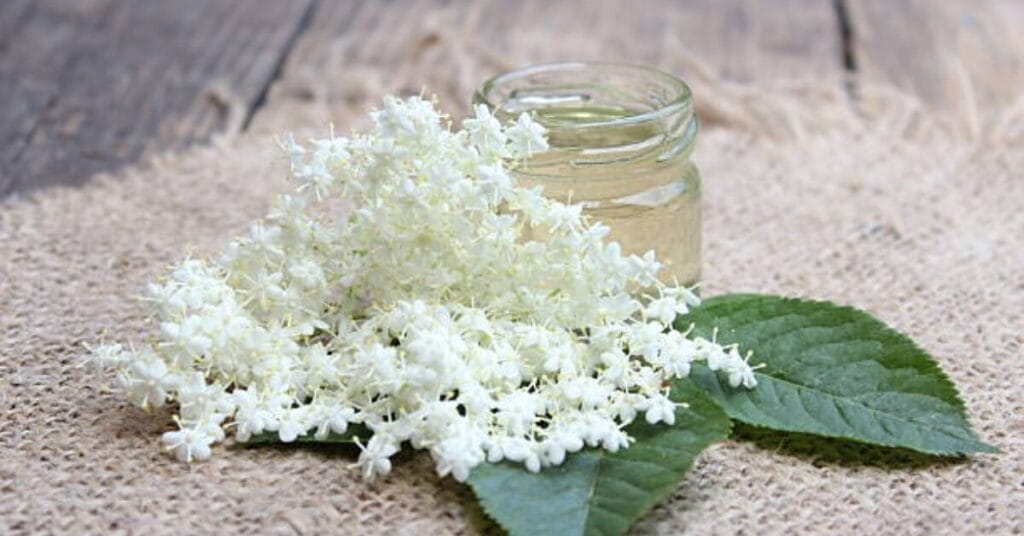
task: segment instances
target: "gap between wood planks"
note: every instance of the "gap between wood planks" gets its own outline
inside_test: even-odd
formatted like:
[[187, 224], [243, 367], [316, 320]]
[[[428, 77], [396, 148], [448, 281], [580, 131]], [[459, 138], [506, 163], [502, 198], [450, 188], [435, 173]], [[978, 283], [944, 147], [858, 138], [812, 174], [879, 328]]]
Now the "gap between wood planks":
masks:
[[288, 37], [275, 63], [271, 76], [267, 78], [258, 92], [256, 97], [248, 107], [240, 129], [244, 131], [248, 129], [254, 116], [266, 103], [268, 94], [274, 83], [281, 79], [287, 60], [300, 36], [306, 32], [310, 26], [320, 5], [320, 0], [311, 0], [294, 29]]
[[832, 0], [838, 27], [842, 59], [842, 65], [847, 74], [844, 86], [848, 96], [856, 101], [859, 93], [856, 76], [857, 66], [857, 55], [855, 45], [855, 38], [854, 25], [848, 10], [847, 0]]

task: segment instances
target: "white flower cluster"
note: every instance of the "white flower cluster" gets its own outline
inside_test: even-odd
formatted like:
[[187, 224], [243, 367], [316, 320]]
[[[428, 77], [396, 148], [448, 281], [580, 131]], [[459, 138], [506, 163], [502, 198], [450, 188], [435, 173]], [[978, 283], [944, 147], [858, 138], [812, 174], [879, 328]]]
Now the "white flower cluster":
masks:
[[[132, 402], [146, 408], [177, 402], [179, 430], [166, 433], [162, 441], [184, 461], [203, 459], [231, 427], [239, 442], [269, 431], [286, 443], [308, 433], [322, 439], [358, 423], [372, 431], [357, 462], [367, 479], [390, 471], [390, 459], [404, 441], [432, 453], [438, 472], [464, 481], [477, 463], [511, 460], [533, 471], [563, 462], [567, 454], [589, 446], [615, 451], [631, 444], [624, 427], [641, 414], [649, 423], [673, 423], [677, 404], [668, 397], [669, 379], [687, 376], [692, 361], [701, 360], [727, 375], [731, 385], [755, 386], [751, 368], [735, 349], [672, 330], [671, 321], [699, 301], [688, 289], [665, 286], [655, 278], [660, 266], [653, 255], [624, 255], [617, 243], [604, 241], [609, 228], [582, 217], [580, 208], [545, 198], [538, 189], [519, 187], [509, 169], [513, 162], [547, 148], [544, 129], [525, 115], [505, 128], [482, 106], [454, 133], [430, 100], [388, 98], [372, 116], [375, 126], [370, 134], [317, 140], [306, 146], [284, 142], [298, 190], [280, 198], [266, 219], [229, 245], [217, 261], [185, 260], [147, 291], [160, 324], [160, 337], [136, 350], [109, 344], [95, 349], [93, 359], [116, 370], [118, 386]], [[351, 203], [351, 210], [338, 210], [331, 201]]]

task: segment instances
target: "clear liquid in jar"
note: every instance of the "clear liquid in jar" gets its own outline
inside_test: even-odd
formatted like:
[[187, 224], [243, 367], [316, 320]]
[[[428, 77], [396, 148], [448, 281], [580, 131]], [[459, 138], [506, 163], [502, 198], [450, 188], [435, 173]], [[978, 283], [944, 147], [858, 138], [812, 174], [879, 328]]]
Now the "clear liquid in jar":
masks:
[[[659, 276], [666, 283], [691, 285], [699, 281], [701, 268], [701, 213], [699, 172], [685, 153], [665, 159], [656, 158], [665, 152], [664, 136], [647, 123], [606, 128], [593, 124], [637, 115], [638, 111], [623, 108], [569, 105], [541, 107], [533, 110], [537, 120], [549, 128], [549, 140], [552, 150], [535, 156], [517, 174], [521, 184], [541, 186], [547, 196], [565, 202], [584, 204], [584, 213], [608, 226], [611, 230], [609, 239], [619, 242], [625, 253], [641, 254], [653, 249], [663, 266]], [[584, 129], [564, 128], [575, 124], [593, 125]]]

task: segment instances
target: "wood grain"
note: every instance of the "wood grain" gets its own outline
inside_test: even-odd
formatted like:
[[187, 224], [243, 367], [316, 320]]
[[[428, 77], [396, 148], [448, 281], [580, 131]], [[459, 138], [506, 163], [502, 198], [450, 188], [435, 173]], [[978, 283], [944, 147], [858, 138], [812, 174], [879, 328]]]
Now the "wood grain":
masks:
[[[693, 64], [682, 58], [696, 58], [713, 75], [737, 82], [755, 82], [778, 78], [812, 78], [820, 82], [840, 84], [844, 74], [840, 38], [831, 0], [780, 0], [769, 4], [742, 0], [551, 1], [541, 0], [481, 2], [425, 0], [355, 3], [324, 0], [307, 31], [299, 39], [274, 90], [266, 113], [271, 116], [276, 105], [293, 98], [315, 98], [325, 100], [329, 117], [338, 121], [349, 110], [371, 106], [381, 93], [416, 93], [424, 88], [441, 96], [443, 104], [455, 113], [464, 112], [473, 89], [484, 80], [504, 70], [533, 63], [577, 60], [620, 61], [654, 65], [688, 79]], [[259, 116], [280, 129], [282, 120]]]
[[927, 0], [850, 0], [848, 6], [854, 34], [854, 52], [858, 61], [860, 80], [864, 83], [892, 84], [919, 96], [934, 109], [945, 110], [968, 117], [997, 110], [1024, 95], [1024, 3], [1017, 0], [983, 0], [938, 2]]
[[291, 37], [296, 34], [310, 5], [309, 0], [252, 4], [243, 0], [193, 0], [172, 2], [86, 0], [74, 2], [48, 1], [4, 3], [0, 11], [0, 95], [4, 96], [0, 114], [0, 196], [54, 184], [79, 184], [93, 174], [137, 159], [148, 148], [173, 149], [223, 131], [239, 129], [273, 77]]
[[482, 30], [476, 37], [482, 47], [493, 41], [492, 49], [498, 54], [504, 47], [529, 49], [527, 61], [605, 60], [671, 66], [676, 57], [684, 53], [698, 58], [718, 76], [732, 81], [753, 82], [774, 78], [811, 77], [838, 78], [842, 70], [838, 27], [829, 0], [779, 0], [768, 3], [739, 0], [664, 0], [641, 2], [615, 0], [573, 3], [532, 0], [514, 4], [492, 3], [482, 19]]
[[[531, 63], [576, 60], [621, 61], [650, 64], [692, 80], [705, 72], [723, 80], [755, 84], [783, 78], [811, 79], [824, 84], [892, 84], [916, 94], [933, 107], [965, 115], [977, 129], [980, 114], [998, 111], [1024, 95], [1024, 2], [1017, 0], [932, 1], [928, 0], [645, 0], [541, 0], [474, 2], [467, 0], [291, 0], [287, 2], [253, 2], [245, 0], [187, 0], [171, 2], [136, 0], [7, 0], [0, 3], [0, 187], [0, 196], [56, 184], [79, 184], [96, 172], [112, 170], [149, 152], [174, 149], [257, 124], [278, 130], [300, 121], [355, 120], [383, 93], [437, 92], [455, 113], [464, 111], [471, 91], [484, 79], [500, 71]], [[310, 117], [289, 117], [295, 99], [325, 103]]]

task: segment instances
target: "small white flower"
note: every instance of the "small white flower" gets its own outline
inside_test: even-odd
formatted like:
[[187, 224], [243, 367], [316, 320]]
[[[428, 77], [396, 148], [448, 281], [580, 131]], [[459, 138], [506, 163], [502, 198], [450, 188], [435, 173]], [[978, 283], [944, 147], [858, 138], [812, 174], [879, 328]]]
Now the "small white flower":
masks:
[[126, 398], [134, 404], [145, 409], [162, 407], [168, 399], [168, 391], [175, 389], [178, 379], [177, 375], [171, 372], [166, 363], [157, 357], [150, 347], [144, 347], [128, 365], [118, 373], [117, 385], [125, 394]]
[[206, 353], [212, 344], [211, 340], [202, 333], [202, 318], [195, 316], [188, 316], [182, 323], [163, 322], [160, 326], [168, 345], [172, 345], [189, 355], [194, 356]]
[[313, 407], [315, 414], [311, 416], [311, 420], [316, 426], [315, 438], [319, 440], [326, 440], [330, 434], [345, 434], [348, 430], [349, 424], [356, 418], [356, 413], [354, 409], [346, 406], [335, 401], [327, 401], [319, 400]]
[[391, 439], [380, 433], [372, 436], [365, 446], [359, 445], [362, 449], [356, 465], [361, 468], [364, 478], [369, 479], [373, 479], [378, 476], [383, 476], [388, 474], [391, 470], [391, 466], [390, 457], [398, 452], [399, 448]]
[[691, 368], [691, 363], [698, 357], [697, 344], [676, 331], [671, 331], [665, 334], [658, 359], [658, 363], [669, 377], [683, 378], [688, 376]]
[[323, 270], [319, 264], [311, 259], [292, 259], [288, 265], [288, 273], [292, 279], [307, 289], [314, 289], [322, 286], [325, 282], [325, 278]]
[[210, 446], [217, 438], [200, 429], [187, 427], [179, 430], [163, 433], [162, 440], [165, 446], [181, 461], [188, 463], [198, 460], [204, 460], [209, 458], [211, 454]]
[[727, 374], [728, 383], [732, 387], [737, 387], [742, 386], [749, 389], [756, 387], [757, 383], [753, 368], [749, 364], [749, 354], [745, 358], [740, 355], [737, 349], [734, 347], [727, 353], [727, 361], [722, 365], [721, 370]]
[[545, 135], [546, 131], [543, 126], [533, 121], [527, 113], [521, 113], [515, 124], [509, 127], [506, 131], [511, 147], [514, 156], [523, 157], [536, 153], [545, 151], [549, 148]]
[[111, 368], [124, 365], [133, 358], [129, 352], [125, 352], [122, 344], [104, 344], [91, 349], [91, 355], [88, 360], [99, 368]]
[[666, 326], [670, 326], [677, 315], [686, 314], [688, 311], [687, 303], [678, 301], [674, 297], [668, 296], [665, 296], [651, 301], [645, 306], [645, 316], [657, 320], [662, 324]]
[[463, 120], [463, 127], [468, 134], [472, 144], [485, 154], [491, 154], [503, 156], [506, 139], [506, 134], [499, 122], [484, 105], [475, 105], [474, 110], [474, 117]]
[[656, 424], [660, 422], [670, 425], [674, 424], [676, 404], [664, 396], [657, 396], [646, 400], [642, 407], [645, 411], [645, 420], [650, 424]]
[[663, 334], [665, 329], [663, 325], [651, 322], [646, 323], [632, 324], [629, 329], [629, 348], [631, 354], [642, 356], [649, 362], [653, 362], [656, 358], [661, 349]]

